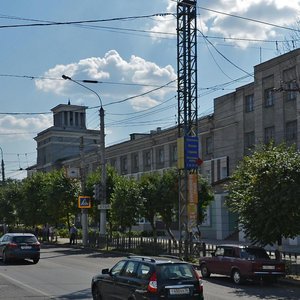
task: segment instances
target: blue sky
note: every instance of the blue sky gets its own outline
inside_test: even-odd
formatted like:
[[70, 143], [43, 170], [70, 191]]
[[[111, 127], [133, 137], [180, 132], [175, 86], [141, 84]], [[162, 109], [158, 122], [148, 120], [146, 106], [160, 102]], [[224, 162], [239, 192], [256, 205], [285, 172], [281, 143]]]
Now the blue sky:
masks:
[[[25, 168], [36, 163], [36, 145], [34, 138], [38, 133], [52, 125], [52, 108], [59, 104], [69, 102], [88, 106], [87, 126], [91, 129], [99, 129], [98, 105], [100, 101], [93, 93], [69, 81], [64, 81], [60, 75], [65, 74], [76, 80], [93, 79], [103, 83], [87, 85], [101, 96], [105, 112], [106, 134], [106, 145], [111, 145], [128, 139], [131, 132], [148, 132], [158, 127], [166, 128], [176, 125], [177, 117], [176, 82], [170, 83], [176, 79], [176, 1], [166, 0], [112, 0], [108, 1], [94, 0], [29, 0], [23, 1], [1, 0], [0, 13], [0, 38], [1, 42], [0, 59], [0, 146], [3, 151], [6, 177], [19, 178], [26, 176]], [[287, 28], [295, 28], [300, 9], [300, 1], [257, 0], [237, 1], [203, 1], [197, 0], [198, 47], [198, 76], [199, 116], [213, 112], [213, 99], [221, 95], [234, 91], [234, 88], [253, 81], [253, 66], [283, 53], [282, 41], [291, 39], [294, 32]], [[94, 22], [76, 24], [46, 25], [52, 22], [64, 23], [99, 20]], [[166, 13], [166, 16], [153, 16]], [[31, 25], [23, 27], [13, 25]]]

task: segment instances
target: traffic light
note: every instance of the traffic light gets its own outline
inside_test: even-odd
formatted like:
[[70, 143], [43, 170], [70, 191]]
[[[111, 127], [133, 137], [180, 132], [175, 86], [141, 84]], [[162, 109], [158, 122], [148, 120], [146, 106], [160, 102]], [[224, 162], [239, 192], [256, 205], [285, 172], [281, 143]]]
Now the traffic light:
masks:
[[97, 183], [99, 184], [95, 184], [93, 190], [93, 196], [95, 200], [101, 200], [103, 197], [103, 188], [101, 183]]
[[93, 187], [93, 197], [96, 201], [99, 197], [98, 185], [96, 183]]

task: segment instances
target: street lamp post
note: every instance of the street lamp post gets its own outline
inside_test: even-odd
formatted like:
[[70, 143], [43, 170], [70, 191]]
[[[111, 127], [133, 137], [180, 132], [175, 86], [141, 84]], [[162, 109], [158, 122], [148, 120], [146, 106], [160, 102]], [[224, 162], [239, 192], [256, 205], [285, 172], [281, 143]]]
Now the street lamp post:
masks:
[[[92, 89], [84, 85], [68, 76], [62, 74], [62, 78], [66, 80], [69, 80], [94, 93], [98, 98], [100, 102], [99, 117], [100, 115], [100, 158], [101, 174], [102, 196], [100, 200], [101, 204], [106, 204], [106, 169], [105, 160], [106, 162], [105, 153], [105, 135], [104, 114], [104, 110], [102, 106], [102, 101], [100, 95]], [[100, 209], [100, 237], [105, 237], [106, 233], [106, 210], [104, 209]], [[98, 83], [98, 81], [88, 80], [84, 80], [81, 82], [88, 83]]]
[[2, 182], [4, 185], [5, 179], [4, 164], [3, 153], [3, 151], [1, 147], [0, 146], [2, 160], [1, 161], [2, 178]]

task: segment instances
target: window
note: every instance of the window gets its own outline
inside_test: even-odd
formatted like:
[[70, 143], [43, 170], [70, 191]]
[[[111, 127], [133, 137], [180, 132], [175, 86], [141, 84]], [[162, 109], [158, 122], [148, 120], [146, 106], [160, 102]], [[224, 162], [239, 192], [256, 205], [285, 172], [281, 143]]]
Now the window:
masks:
[[177, 161], [177, 145], [172, 145], [170, 149], [170, 157], [171, 163], [173, 163]]
[[296, 81], [294, 80], [295, 81], [291, 81], [286, 84], [287, 85], [286, 90], [287, 88], [286, 100], [288, 101], [292, 101], [296, 99], [297, 97], [297, 93], [299, 90], [299, 88]]
[[247, 95], [245, 98], [245, 111], [248, 112], [254, 111], [254, 96], [252, 93], [251, 95]]
[[158, 156], [157, 159], [159, 164], [163, 164], [164, 162], [164, 150], [165, 149], [161, 148], [159, 149], [158, 150], [158, 154], [157, 152]]
[[142, 279], [149, 279], [149, 278], [151, 275], [151, 270], [150, 266], [146, 265], [142, 263], [138, 266], [137, 274], [137, 278]]
[[298, 93], [299, 89], [296, 79], [297, 77], [297, 73], [295, 65], [294, 67], [287, 69], [283, 71], [283, 88], [286, 92], [285, 91], [284, 96], [286, 101], [290, 101], [295, 100], [297, 96], [297, 91]]
[[252, 132], [245, 133], [245, 144], [244, 142], [245, 149], [248, 149], [254, 147], [255, 143], [255, 135], [254, 131], [250, 131]]
[[264, 94], [264, 99], [265, 107], [269, 107], [274, 105], [274, 93], [273, 88], [267, 88], [269, 89], [265, 89]]
[[121, 276], [131, 277], [135, 277], [137, 267], [138, 263], [139, 262], [135, 262], [129, 261], [125, 267], [124, 270], [121, 274]]
[[212, 137], [207, 137], [206, 140], [206, 154], [212, 154]]
[[292, 122], [287, 122], [286, 125], [286, 141], [296, 141], [297, 137], [297, 121], [290, 121]]
[[271, 142], [271, 140], [274, 140], [275, 136], [275, 130], [274, 126], [270, 126], [272, 127], [266, 127], [265, 129], [265, 133], [264, 142], [267, 144]]
[[121, 170], [122, 174], [127, 173], [127, 166], [128, 168], [127, 163], [127, 157], [125, 156], [124, 155], [121, 159]]
[[144, 158], [144, 163], [146, 167], [150, 167], [151, 165], [151, 153], [152, 152], [148, 151], [146, 153], [145, 151]]
[[137, 153], [134, 153], [132, 156], [132, 163], [133, 169], [134, 171], [138, 171], [139, 167], [139, 157]]
[[115, 276], [120, 274], [121, 271], [126, 262], [127, 261], [121, 261], [115, 265], [111, 271], [111, 274]]

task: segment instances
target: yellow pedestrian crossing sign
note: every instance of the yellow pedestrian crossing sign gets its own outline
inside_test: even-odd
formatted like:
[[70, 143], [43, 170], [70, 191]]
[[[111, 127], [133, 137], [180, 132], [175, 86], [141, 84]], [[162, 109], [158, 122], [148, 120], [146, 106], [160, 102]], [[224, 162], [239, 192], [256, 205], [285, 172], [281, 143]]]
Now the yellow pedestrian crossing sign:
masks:
[[91, 208], [91, 197], [89, 196], [79, 196], [78, 199], [78, 207], [81, 208]]

